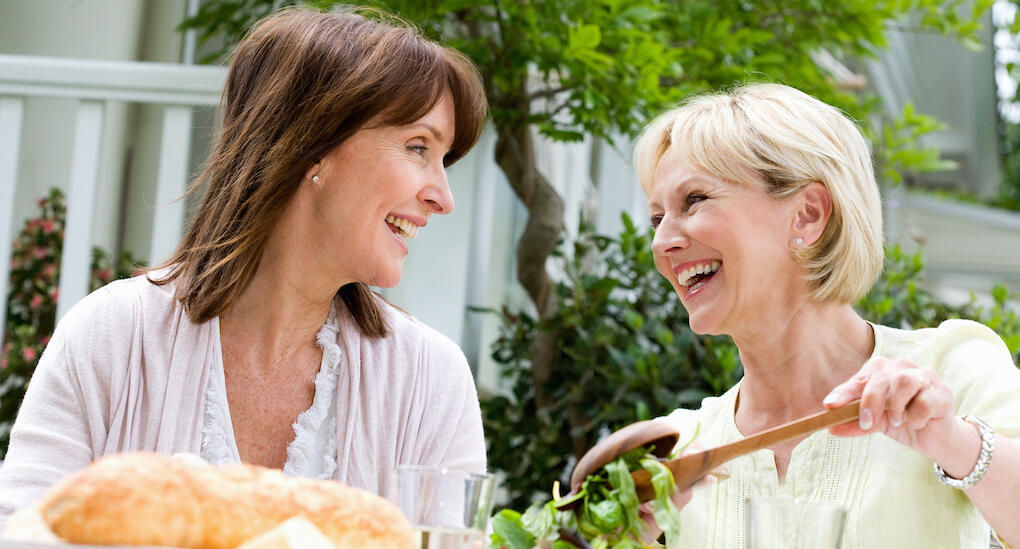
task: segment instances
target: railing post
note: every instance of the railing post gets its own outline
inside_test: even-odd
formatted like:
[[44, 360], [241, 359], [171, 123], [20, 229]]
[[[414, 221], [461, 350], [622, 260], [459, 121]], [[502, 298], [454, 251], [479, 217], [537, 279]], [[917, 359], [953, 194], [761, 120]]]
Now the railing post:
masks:
[[60, 268], [59, 294], [57, 302], [57, 316], [58, 320], [78, 301], [88, 293], [91, 262], [91, 232], [99, 168], [105, 102], [93, 100], [82, 100], [78, 108], [71, 160], [70, 182], [67, 202], [68, 206]]
[[169, 257], [182, 234], [185, 212], [185, 201], [181, 198], [186, 189], [188, 177], [190, 133], [192, 122], [192, 109], [188, 106], [168, 106], [164, 112], [160, 157], [154, 211], [153, 227], [148, 261], [150, 265], [157, 265]]
[[12, 230], [14, 211], [15, 190], [17, 181], [21, 130], [24, 110], [24, 99], [20, 97], [0, 96], [0, 263], [0, 316], [0, 346], [4, 340], [11, 255]]

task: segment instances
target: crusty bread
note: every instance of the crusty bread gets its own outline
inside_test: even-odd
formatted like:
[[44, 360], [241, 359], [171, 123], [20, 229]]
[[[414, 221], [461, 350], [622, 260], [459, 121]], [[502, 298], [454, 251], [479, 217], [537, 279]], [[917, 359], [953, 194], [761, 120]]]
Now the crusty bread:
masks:
[[331, 481], [319, 481], [286, 476], [279, 470], [240, 464], [219, 467], [193, 463], [152, 453], [132, 453], [106, 457], [53, 486], [39, 505], [43, 517], [55, 534], [70, 542], [101, 545], [121, 544], [167, 546], [196, 549], [232, 549], [295, 516], [304, 517], [316, 526], [340, 549], [413, 549], [415, 545], [413, 532], [399, 509], [383, 498]]
[[297, 516], [291, 518], [270, 530], [245, 542], [236, 549], [333, 549], [334, 543], [328, 538], [313, 524], [302, 517]]

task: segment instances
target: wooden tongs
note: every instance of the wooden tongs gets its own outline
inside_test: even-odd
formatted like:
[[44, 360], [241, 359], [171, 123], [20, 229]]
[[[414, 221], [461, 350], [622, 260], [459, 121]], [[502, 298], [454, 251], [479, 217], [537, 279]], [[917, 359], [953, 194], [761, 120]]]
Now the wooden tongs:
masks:
[[[731, 443], [689, 454], [662, 463], [671, 471], [677, 489], [682, 490], [690, 486], [716, 468], [737, 457], [798, 437], [823, 429], [856, 420], [860, 412], [860, 401], [856, 400], [842, 406], [814, 414], [761, 432]], [[660, 458], [666, 457], [678, 442], [680, 433], [668, 424], [660, 421], [640, 421], [620, 429], [598, 443], [582, 456], [571, 474], [571, 494], [561, 499], [562, 503], [555, 504], [558, 509], [567, 509], [576, 505], [583, 481], [590, 475], [625, 453], [641, 446], [651, 446], [653, 454]], [[632, 475], [639, 500], [644, 502], [655, 498], [648, 471], [636, 470]]]

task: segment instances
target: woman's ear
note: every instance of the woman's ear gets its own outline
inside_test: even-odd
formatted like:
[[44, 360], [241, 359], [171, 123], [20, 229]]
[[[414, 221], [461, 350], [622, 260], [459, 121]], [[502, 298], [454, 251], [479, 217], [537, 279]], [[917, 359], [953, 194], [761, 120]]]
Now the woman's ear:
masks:
[[795, 237], [803, 239], [803, 245], [811, 245], [820, 238], [828, 222], [832, 212], [832, 199], [826, 186], [817, 181], [810, 183], [803, 188], [799, 194], [799, 204], [796, 212]]
[[304, 176], [304, 181], [310, 181], [314, 183], [318, 183], [320, 178], [319, 173], [322, 167], [320, 161], [311, 166]]

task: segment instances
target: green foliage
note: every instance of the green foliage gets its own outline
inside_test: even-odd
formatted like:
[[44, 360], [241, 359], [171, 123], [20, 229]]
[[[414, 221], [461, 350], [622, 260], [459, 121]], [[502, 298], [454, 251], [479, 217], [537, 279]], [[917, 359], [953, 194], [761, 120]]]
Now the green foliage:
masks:
[[[59, 271], [66, 213], [64, 194], [55, 187], [48, 196], [38, 201], [40, 216], [27, 220], [13, 244], [6, 312], [5, 339], [0, 357], [0, 459], [5, 455], [9, 439], [9, 433], [29, 380], [54, 329], [58, 294]], [[91, 291], [115, 279], [129, 276], [138, 263], [125, 253], [115, 264], [101, 248], [93, 248], [90, 281]]]
[[944, 320], [955, 318], [971, 319], [985, 324], [997, 332], [1007, 344], [1015, 362], [1020, 364], [1020, 318], [1017, 314], [1016, 295], [1011, 296], [1005, 286], [996, 283], [991, 289], [992, 303], [982, 306], [973, 294], [965, 304], [951, 305], [940, 301], [923, 287], [923, 275], [924, 261], [920, 250], [912, 254], [905, 253], [898, 245], [887, 249], [885, 267], [882, 275], [869, 292], [857, 305], [858, 312], [865, 318], [879, 324], [913, 329], [936, 326]]
[[[863, 121], [874, 101], [838, 90], [832, 77], [812, 59], [821, 47], [841, 58], [869, 56], [885, 45], [888, 26], [907, 24], [955, 36], [965, 44], [975, 44], [979, 18], [990, 6], [990, 0], [919, 0], [824, 2], [816, 0], [774, 0], [757, 2], [702, 0], [663, 2], [656, 0], [554, 0], [503, 2], [498, 0], [438, 0], [424, 3], [404, 0], [368, 0], [367, 4], [386, 9], [421, 27], [425, 33], [463, 51], [479, 66], [487, 87], [493, 121], [497, 129], [531, 123], [552, 139], [571, 141], [590, 135], [611, 139], [615, 135], [633, 135], [656, 113], [692, 94], [748, 81], [767, 80], [787, 83], [839, 106]], [[208, 58], [222, 57], [255, 21], [276, 8], [287, 5], [311, 5], [324, 9], [348, 3], [342, 0], [209, 0], [181, 27], [198, 29], [202, 39], [223, 38], [223, 47]]]
[[1020, 211], [1020, 123], [1005, 121], [1002, 128], [1003, 136], [1003, 181], [997, 196], [990, 205]]
[[938, 149], [933, 147], [925, 148], [917, 148], [918, 139], [925, 134], [945, 129], [945, 125], [932, 117], [916, 112], [912, 103], [907, 103], [900, 118], [884, 123], [878, 149], [885, 180], [895, 185], [901, 183], [904, 172], [933, 172], [954, 169], [958, 166], [955, 162], [941, 159]]
[[[539, 321], [527, 313], [502, 311], [503, 330], [492, 351], [511, 387], [510, 394], [494, 396], [482, 402], [490, 467], [504, 472], [513, 508], [527, 508], [539, 490], [550, 488], [555, 480], [565, 481], [573, 458], [589, 448], [599, 437], [632, 422], [659, 416], [679, 407], [696, 407], [704, 397], [725, 392], [739, 377], [742, 372], [735, 347], [728, 338], [696, 335], [688, 329], [686, 313], [669, 283], [655, 270], [651, 250], [651, 233], [640, 229], [624, 214], [625, 229], [616, 237], [597, 235], [589, 224], [581, 224], [577, 241], [557, 255], [566, 273], [557, 287], [561, 305], [555, 316]], [[561, 336], [557, 346], [555, 376], [542, 384], [553, 403], [542, 407], [535, 400], [530, 370], [532, 342], [539, 330], [559, 330]]]

